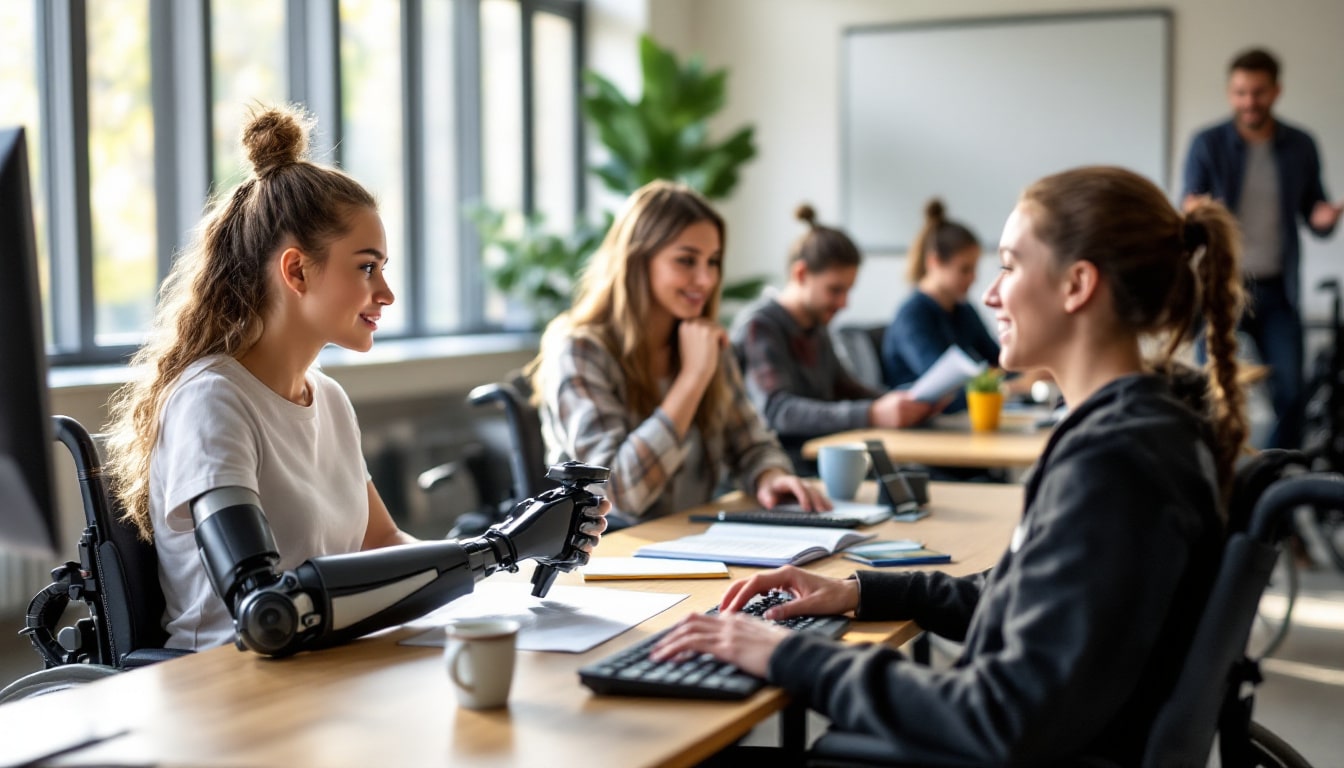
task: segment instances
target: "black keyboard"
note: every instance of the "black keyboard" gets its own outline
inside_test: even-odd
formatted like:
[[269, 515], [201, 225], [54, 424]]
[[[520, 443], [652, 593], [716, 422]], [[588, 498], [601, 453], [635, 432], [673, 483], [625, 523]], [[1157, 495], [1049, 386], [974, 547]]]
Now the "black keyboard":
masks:
[[824, 528], [856, 528], [862, 525], [862, 520], [852, 517], [829, 517], [817, 514], [805, 513], [762, 511], [726, 511], [710, 514], [694, 514], [689, 517], [691, 522], [727, 522], [774, 525], [821, 527]]
[[[709, 699], [742, 699], [753, 694], [765, 685], [765, 681], [706, 654], [685, 660], [652, 661], [648, 655], [653, 646], [668, 633], [668, 628], [632, 646], [582, 668], [579, 672], [581, 682], [598, 694]], [[805, 616], [774, 622], [797, 631], [818, 632], [832, 638], [840, 637], [849, 627], [849, 618], [842, 616]], [[783, 592], [754, 597], [744, 609], [744, 613], [760, 616], [768, 609], [792, 598]], [[717, 607], [706, 613], [717, 614]]]

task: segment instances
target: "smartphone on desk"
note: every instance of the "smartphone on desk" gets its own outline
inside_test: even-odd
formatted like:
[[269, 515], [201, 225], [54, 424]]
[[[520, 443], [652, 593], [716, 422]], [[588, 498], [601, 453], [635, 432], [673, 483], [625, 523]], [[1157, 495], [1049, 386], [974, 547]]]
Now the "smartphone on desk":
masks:
[[[873, 467], [873, 472], [879, 487], [878, 502], [889, 506], [897, 516], [912, 515], [918, 512], [921, 505], [927, 502], [927, 473], [912, 473], [908, 476], [895, 468], [886, 452], [883, 442], [877, 438], [865, 442]], [[919, 489], [915, 488], [911, 481], [916, 474], [920, 477], [914, 481], [920, 485]]]

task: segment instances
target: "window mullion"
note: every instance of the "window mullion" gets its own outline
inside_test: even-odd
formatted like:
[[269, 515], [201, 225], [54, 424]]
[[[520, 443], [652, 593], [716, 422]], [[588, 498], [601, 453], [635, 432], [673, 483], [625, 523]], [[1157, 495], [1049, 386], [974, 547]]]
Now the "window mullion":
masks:
[[466, 218], [462, 212], [467, 201], [483, 199], [481, 127], [482, 123], [480, 25], [479, 0], [455, 0], [456, 90], [459, 107], [457, 157], [459, 199], [452, 215], [459, 216], [458, 241], [461, 255], [459, 288], [464, 326], [478, 329], [484, 324], [485, 312], [483, 270], [480, 260], [482, 246], [476, 228]]
[[287, 25], [289, 45], [289, 80], [291, 99], [304, 105], [317, 119], [317, 134], [310, 139], [313, 158], [340, 165], [342, 122], [340, 87], [340, 25], [338, 0], [289, 0], [287, 11]]
[[405, 199], [406, 253], [403, 257], [407, 274], [407, 287], [411, 302], [405, 334], [414, 337], [424, 335], [428, 323], [427, 312], [431, 282], [424, 279], [426, 254], [429, 246], [425, 232], [425, 195], [424, 172], [425, 162], [424, 131], [425, 111], [423, 102], [422, 9], [420, 0], [403, 0], [401, 19], [403, 62], [403, 172]]
[[151, 20], [152, 102], [154, 107], [156, 215], [158, 234], [158, 275], [160, 280], [167, 275], [174, 253], [187, 244], [210, 191], [212, 147], [210, 106], [213, 100], [210, 70], [210, 0], [151, 0]]
[[536, 212], [535, 191], [535, 113], [534, 102], [535, 80], [534, 76], [533, 33], [534, 9], [531, 3], [524, 0], [520, 3], [521, 23], [521, 65], [522, 85], [521, 92], [522, 104], [521, 108], [522, 124], [521, 128], [522, 146], [522, 206], [524, 215], [530, 216]]
[[574, 92], [576, 101], [574, 112], [574, 182], [575, 222], [585, 221], [586, 203], [586, 160], [585, 125], [581, 104], [583, 93], [582, 75], [584, 64], [585, 19], [584, 6], [576, 3], [573, 12], [572, 19], [574, 39], [573, 50], [573, 72]]
[[89, 185], [87, 56], [85, 0], [53, 0], [37, 3], [40, 34], [39, 77], [44, 130], [42, 149], [45, 167], [48, 215], [53, 339], [59, 351], [81, 357], [94, 351], [94, 302], [92, 242]]

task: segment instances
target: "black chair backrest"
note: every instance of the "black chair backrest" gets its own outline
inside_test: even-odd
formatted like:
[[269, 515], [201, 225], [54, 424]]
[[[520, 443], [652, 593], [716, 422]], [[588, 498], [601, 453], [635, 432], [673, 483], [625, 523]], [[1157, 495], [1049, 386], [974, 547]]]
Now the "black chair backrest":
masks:
[[67, 417], [57, 415], [54, 419], [54, 434], [70, 451], [75, 462], [90, 536], [89, 566], [98, 580], [97, 606], [91, 605], [102, 663], [118, 667], [132, 667], [180, 654], [176, 652], [159, 653], [168, 637], [162, 626], [164, 599], [158, 578], [157, 554], [152, 545], [141, 540], [134, 528], [120, 520], [120, 507], [108, 490], [97, 445], [81, 424]]
[[[1284, 470], [1281, 456], [1270, 456], [1261, 463], [1253, 462], [1238, 470], [1238, 484], [1247, 483], [1247, 492], [1257, 495], [1245, 530], [1231, 531], [1215, 583], [1174, 689], [1155, 720], [1146, 749], [1144, 766], [1205, 766], [1226, 705], [1238, 696], [1244, 666], [1253, 664], [1245, 658], [1245, 648], [1258, 605], [1277, 558], [1279, 543], [1291, 528], [1290, 517], [1300, 505], [1339, 507], [1344, 504], [1344, 475], [1317, 473], [1287, 477], [1258, 488], [1264, 473]], [[1234, 504], [1247, 502], [1234, 496]]]
[[862, 383], [874, 389], [886, 389], [880, 355], [882, 335], [885, 331], [885, 326], [860, 327], [856, 326], [848, 326], [835, 329], [834, 336], [838, 355], [854, 377]]
[[512, 380], [478, 386], [469, 393], [468, 399], [475, 406], [496, 402], [502, 406], [508, 422], [511, 446], [510, 459], [514, 502], [534, 496], [557, 485], [546, 477], [545, 450], [538, 411], [529, 400], [530, 391], [525, 378], [518, 376]]

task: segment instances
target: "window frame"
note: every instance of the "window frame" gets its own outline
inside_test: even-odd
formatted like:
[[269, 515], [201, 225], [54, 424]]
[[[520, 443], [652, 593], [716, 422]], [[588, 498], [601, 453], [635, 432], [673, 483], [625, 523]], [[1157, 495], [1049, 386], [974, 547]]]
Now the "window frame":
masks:
[[[451, 3], [453, 90], [458, 129], [455, 136], [427, 137], [423, 80], [423, 8], [430, 0], [402, 0], [400, 34], [403, 80], [403, 145], [406, 252], [398, 262], [408, 272], [407, 323], [403, 332], [379, 336], [385, 339], [410, 339], [500, 331], [485, 320], [485, 279], [480, 238], [463, 212], [465, 204], [482, 196], [479, 0], [436, 0]], [[51, 366], [105, 364], [127, 360], [138, 347], [95, 344], [96, 299], [89, 178], [89, 108], [87, 54], [87, 0], [33, 0], [37, 22], [37, 84], [43, 131], [36, 137], [45, 166], [41, 187], [49, 212], [46, 225], [52, 278], [49, 297], [53, 345], [47, 355]], [[213, 0], [150, 0], [151, 99], [155, 134], [154, 169], [158, 283], [166, 276], [175, 255], [187, 245], [213, 186], [211, 9]], [[339, 0], [286, 0], [288, 98], [313, 112], [321, 128], [313, 139], [313, 152], [341, 164], [342, 125]], [[430, 140], [452, 141], [456, 158], [457, 247], [460, 252], [457, 292], [461, 311], [457, 330], [448, 334], [429, 331], [428, 308], [434, 299], [426, 274], [428, 250], [423, 165]], [[584, 128], [580, 105], [585, 36], [583, 0], [515, 0], [520, 6], [521, 29], [523, 214], [535, 212], [533, 26], [535, 14], [543, 12], [567, 19], [573, 27], [574, 136], [573, 163], [575, 221], [582, 221], [586, 202]]]

